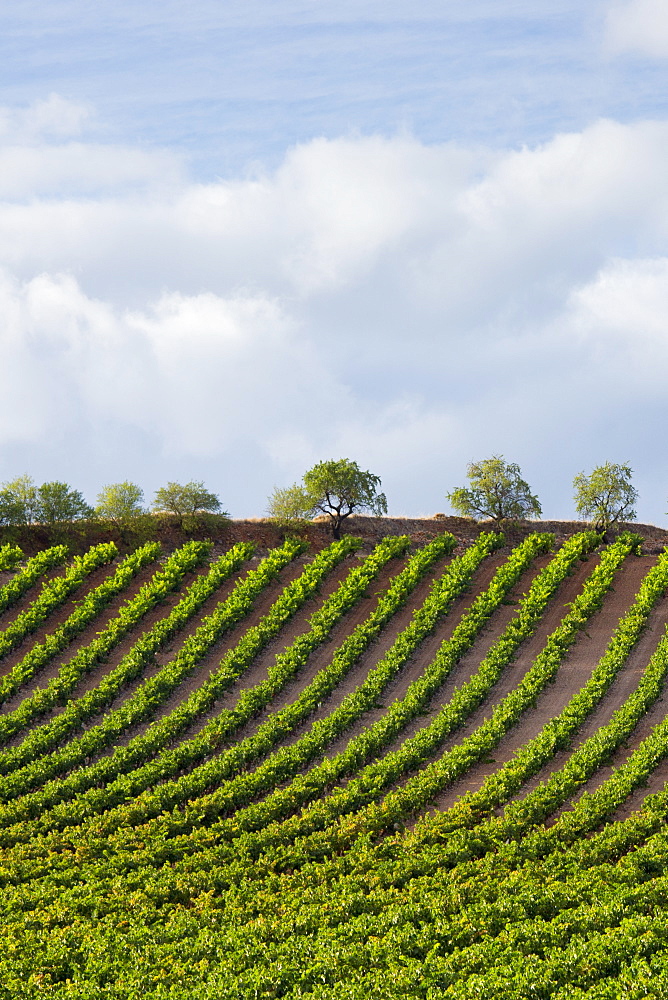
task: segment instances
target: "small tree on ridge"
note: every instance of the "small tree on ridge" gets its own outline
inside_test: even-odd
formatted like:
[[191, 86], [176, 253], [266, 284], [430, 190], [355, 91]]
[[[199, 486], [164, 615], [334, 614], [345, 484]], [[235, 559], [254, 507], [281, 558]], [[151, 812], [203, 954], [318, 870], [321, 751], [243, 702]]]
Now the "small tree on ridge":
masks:
[[490, 458], [469, 464], [467, 470], [470, 487], [460, 487], [445, 495], [453, 509], [464, 516], [490, 518], [497, 522], [507, 519], [518, 519], [540, 517], [542, 509], [537, 497], [531, 494], [528, 484], [521, 477], [519, 465], [505, 462], [503, 456], [495, 455]]
[[138, 485], [129, 481], [124, 481], [119, 483], [109, 484], [98, 494], [95, 512], [101, 519], [111, 521], [120, 526], [130, 526], [145, 513], [144, 508], [144, 494], [142, 488]]
[[638, 493], [631, 483], [632, 471], [629, 465], [608, 462], [603, 465], [595, 468], [588, 477], [583, 472], [576, 475], [573, 482], [576, 511], [581, 518], [592, 520], [595, 530], [606, 532], [616, 522], [635, 520], [637, 515], [634, 508], [638, 498]]
[[36, 485], [32, 477], [28, 475], [22, 475], [11, 481], [4, 483], [1, 492], [0, 503], [3, 513], [4, 523], [10, 523], [16, 525], [25, 525], [40, 520], [39, 511], [39, 502]]
[[180, 516], [194, 515], [201, 512], [218, 513], [222, 507], [219, 498], [205, 487], [203, 482], [192, 481], [182, 485], [175, 482], [170, 482], [156, 491], [152, 509], [156, 511], [171, 513]]
[[283, 489], [276, 489], [269, 500], [268, 509], [271, 516], [279, 520], [290, 521], [314, 516], [320, 513], [328, 516], [334, 538], [339, 539], [342, 522], [356, 511], [369, 511], [378, 517], [387, 513], [387, 502], [385, 494], [379, 492], [381, 481], [378, 476], [360, 469], [356, 462], [346, 459], [322, 461], [304, 474], [302, 483]]
[[155, 512], [171, 514], [180, 517], [182, 527], [187, 530], [194, 528], [197, 523], [199, 514], [217, 514], [222, 517], [229, 517], [228, 512], [222, 510], [219, 498], [205, 487], [203, 481], [191, 481], [185, 484], [170, 482], [156, 491], [152, 507]]
[[38, 504], [37, 509], [38, 520], [43, 523], [51, 525], [62, 524], [91, 517], [94, 511], [85, 500], [80, 491], [73, 489], [66, 483], [59, 481], [53, 481], [42, 484], [36, 491]]

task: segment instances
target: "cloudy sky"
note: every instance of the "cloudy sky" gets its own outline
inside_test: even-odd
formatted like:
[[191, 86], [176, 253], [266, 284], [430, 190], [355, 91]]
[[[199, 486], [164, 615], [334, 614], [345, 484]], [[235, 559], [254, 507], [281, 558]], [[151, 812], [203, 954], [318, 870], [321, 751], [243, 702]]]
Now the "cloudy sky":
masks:
[[663, 0], [343, 0], [247, 0], [242, 4], [165, 0], [25, 0], [0, 11], [0, 481], [28, 472], [38, 481], [64, 478], [93, 501], [104, 484], [130, 478], [151, 492], [168, 480], [203, 479], [235, 517], [262, 515], [272, 487], [288, 485], [321, 458], [348, 457], [381, 476], [392, 513], [417, 515], [449, 510], [444, 493], [465, 481], [466, 463], [497, 453], [519, 464], [549, 517], [572, 518], [572, 476], [607, 461], [630, 462], [640, 494], [639, 519], [665, 525], [668, 521], [668, 469], [663, 446], [668, 420], [668, 4]]

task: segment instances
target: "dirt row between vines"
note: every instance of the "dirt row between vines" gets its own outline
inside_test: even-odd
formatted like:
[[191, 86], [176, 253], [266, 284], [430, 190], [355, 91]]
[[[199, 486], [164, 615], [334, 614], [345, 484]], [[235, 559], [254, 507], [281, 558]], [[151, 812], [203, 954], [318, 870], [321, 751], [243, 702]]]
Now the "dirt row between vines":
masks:
[[[223, 710], [232, 707], [237, 701], [240, 691], [254, 686], [267, 678], [267, 669], [274, 661], [276, 656], [291, 644], [296, 637], [309, 629], [308, 620], [338, 588], [353, 568], [360, 564], [356, 556], [350, 556], [327, 574], [318, 591], [292, 618], [287, 621], [278, 634], [253, 661], [251, 665], [217, 702], [214, 707], [183, 735], [183, 740], [192, 737], [212, 718]], [[280, 580], [264, 591], [256, 603], [251, 614], [217, 641], [199, 663], [196, 671], [174, 691], [156, 713], [155, 719], [164, 718], [187, 699], [189, 695], [203, 684], [218, 667], [225, 654], [232, 649], [247, 630], [260, 621], [280, 595], [287, 583], [296, 578], [304, 567], [292, 567], [292, 572], [282, 571]], [[124, 744], [147, 730], [149, 723], [143, 723], [130, 729], [120, 742]], [[390, 560], [377, 579], [381, 581], [403, 565], [402, 560]], [[343, 623], [336, 626], [334, 631], [344, 629], [352, 609], [344, 618]], [[376, 585], [373, 580], [369, 587]]]
[[[253, 734], [269, 716], [297, 699], [318, 672], [329, 664], [334, 652], [375, 609], [394, 577], [399, 574], [406, 564], [406, 558], [394, 558], [386, 564], [375, 579], [368, 584], [366, 595], [344, 614], [334, 627], [327, 640], [315, 649], [298, 675], [286, 684], [269, 705], [235, 733], [233, 743]], [[223, 710], [233, 708], [242, 692], [267, 679], [269, 669], [281, 653], [299, 636], [309, 630], [309, 619], [322, 605], [357, 562], [356, 556], [348, 559], [327, 576], [317, 596], [311, 599], [281, 630], [280, 634], [268, 644], [251, 665], [209, 711], [201, 716], [182, 736], [182, 740], [192, 738], [213, 718]], [[370, 664], [377, 662], [378, 650], [391, 645], [399, 631], [411, 620], [414, 609], [422, 604], [434, 581], [442, 574], [453, 556], [437, 561], [409, 597], [406, 605], [384, 628], [379, 639], [361, 659], [355, 670], [368, 671]], [[179, 687], [157, 713], [155, 718], [162, 718], [177, 707], [193, 691], [203, 683], [228, 649], [232, 648], [246, 627], [245, 622], [241, 627], [216, 644], [202, 661], [198, 670], [187, 682]], [[122, 743], [145, 731], [149, 723], [145, 723], [124, 734]], [[350, 683], [347, 678], [337, 689], [334, 698], [342, 698]], [[328, 698], [316, 715], [321, 715]], [[312, 715], [308, 724], [317, 716]]]
[[[537, 735], [548, 721], [558, 715], [585, 683], [608, 644], [619, 619], [631, 605], [643, 577], [654, 562], [652, 558], [629, 556], [616, 576], [612, 590], [608, 592], [602, 609], [596, 613], [565, 656], [554, 680], [538, 697], [535, 705], [526, 711], [515, 726], [501, 739], [488, 760], [477, 763], [460, 779], [444, 790], [435, 800], [437, 810], [448, 809], [462, 794], [479, 789], [487, 777], [513, 758], [516, 752]], [[564, 581], [535, 632], [520, 648], [516, 657], [488, 698], [469, 720], [444, 746], [444, 752], [459, 743], [490, 716], [495, 706], [517, 686], [541, 651], [550, 633], [557, 627], [595, 564], [596, 556], [580, 564], [575, 574]], [[548, 764], [544, 773], [527, 783], [521, 794], [535, 786], [552, 769]], [[476, 659], [477, 649], [472, 652]]]
[[[608, 723], [613, 712], [634, 689], [641, 674], [660, 641], [665, 636], [668, 625], [668, 594], [659, 603], [653, 612], [648, 627], [630, 656], [625, 672], [628, 676], [613, 703], [607, 704], [605, 714], [598, 714], [598, 726]], [[616, 769], [626, 762], [632, 754], [651, 733], [655, 726], [664, 721], [668, 714], [668, 701], [665, 691], [643, 717], [625, 742], [611, 757], [578, 791], [565, 805], [560, 812], [571, 807], [584, 793], [592, 793], [606, 781]], [[634, 811], [640, 808], [646, 795], [662, 790], [668, 779], [668, 760], [662, 760], [654, 769], [644, 785], [635, 790], [617, 809], [610, 818], [609, 823], [625, 819]], [[595, 732], [593, 715], [577, 744]]]
[[[601, 610], [591, 620], [565, 658], [554, 681], [492, 753], [493, 760], [480, 762], [436, 799], [436, 810], [446, 809], [467, 791], [476, 789], [563, 708], [587, 680], [606, 647], [616, 625], [631, 604], [645, 573], [654, 565], [656, 558], [629, 556], [619, 572]], [[385, 691], [381, 704], [368, 712], [326, 750], [329, 757], [345, 749], [349, 742], [384, 714], [388, 705], [405, 694], [410, 684], [418, 678], [505, 559], [510, 549], [503, 549], [483, 561], [471, 583]], [[494, 707], [519, 683], [597, 563], [598, 554], [578, 563], [553, 597], [535, 632], [523, 645], [483, 705], [476, 710], [466, 724], [444, 743], [443, 753], [474, 731], [491, 713]], [[355, 627], [377, 607], [378, 598], [405, 564], [404, 558], [391, 560], [367, 588], [367, 595], [343, 616], [328, 639], [309, 658], [303, 670], [260, 713], [235, 734], [234, 742], [252, 734], [276, 711], [295, 700]], [[550, 556], [540, 556], [494, 613], [470, 651], [463, 656], [421, 717], [413, 721], [385, 752], [390, 752], [429, 723], [457, 689], [474, 674], [483, 658], [516, 613], [519, 601]], [[114, 745], [123, 745], [146, 730], [150, 722], [171, 712], [211, 675], [227, 651], [266, 613], [288, 583], [296, 578], [313, 555], [306, 553], [283, 569], [258, 597], [249, 615], [221, 637], [186, 681], [160, 707], [151, 720], [131, 728]], [[263, 681], [276, 656], [309, 627], [308, 620], [360, 560], [359, 555], [349, 557], [327, 575], [318, 593], [292, 618], [216, 705], [181, 737], [189, 739], [222, 710], [233, 707], [241, 692]], [[290, 745], [307, 731], [316, 719], [326, 718], [365, 679], [407, 625], [452, 557], [447, 557], [434, 566], [332, 694], [281, 745]], [[668, 598], [663, 599], [651, 616], [650, 624], [615, 682], [573, 743], [577, 746], [609, 718], [634, 687], [668, 621]], [[157, 569], [157, 563], [143, 569], [121, 595], [117, 596], [88, 628], [35, 679], [1, 709], [10, 712], [26, 695], [56, 675], [59, 665], [92, 640]], [[207, 566], [187, 575], [178, 591], [146, 615], [105, 661], [80, 682], [71, 697], [78, 697], [98, 684], [149, 626], [167, 615], [197, 576], [207, 572]], [[176, 655], [186, 640], [260, 557], [255, 556], [221, 586], [186, 626], [161, 651], [142, 678], [125, 687], [112, 707], [119, 707], [143, 681]], [[103, 566], [15, 652], [1, 662], [5, 672], [41, 637], [63, 622], [86, 593], [114, 569]], [[659, 702], [612, 764], [621, 762], [666, 711]], [[569, 752], [563, 752], [522, 788], [519, 798], [564, 764]], [[586, 785], [590, 791], [611, 769], [606, 767]], [[666, 778], [660, 767], [655, 775], [658, 788]], [[38, 721], [43, 723], [59, 713], [58, 709]], [[10, 745], [20, 742], [24, 734], [18, 734]], [[87, 725], [95, 725], [101, 717], [95, 716]]]

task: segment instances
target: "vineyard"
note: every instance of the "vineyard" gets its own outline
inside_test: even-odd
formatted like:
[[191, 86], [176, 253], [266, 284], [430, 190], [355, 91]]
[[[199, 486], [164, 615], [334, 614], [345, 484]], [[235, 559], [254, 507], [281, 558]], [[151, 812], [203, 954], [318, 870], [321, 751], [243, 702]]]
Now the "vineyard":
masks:
[[501, 532], [484, 531], [464, 541], [445, 531], [421, 545], [400, 534], [374, 544], [350, 534], [316, 550], [298, 537], [261, 551], [250, 541], [227, 546], [192, 540], [171, 550], [152, 540], [124, 556], [107, 540], [74, 557], [63, 544], [27, 556], [16, 544], [0, 545], [0, 873], [3, 938], [0, 954], [0, 1000], [53, 997], [74, 1000], [246, 1000], [250, 998], [520, 1000], [668, 997], [668, 704], [663, 695], [668, 668], [668, 553], [643, 555], [640, 537], [625, 531], [611, 540], [584, 529], [563, 540], [540, 530], [511, 545]]

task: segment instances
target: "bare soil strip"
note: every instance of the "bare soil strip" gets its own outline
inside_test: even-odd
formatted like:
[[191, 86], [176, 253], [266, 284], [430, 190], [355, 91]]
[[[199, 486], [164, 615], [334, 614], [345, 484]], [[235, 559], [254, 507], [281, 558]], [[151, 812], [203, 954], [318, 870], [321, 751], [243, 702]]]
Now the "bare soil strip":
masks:
[[[66, 662], [79, 650], [94, 640], [99, 632], [103, 630], [117, 614], [121, 605], [136, 595], [156, 571], [158, 563], [154, 563], [143, 568], [121, 593], [112, 599], [105, 609], [42, 670], [36, 674], [10, 699], [5, 702], [0, 709], [2, 713], [11, 711], [38, 687], [42, 687], [58, 674], [61, 663]], [[108, 576], [112, 576], [116, 566], [102, 568], [100, 577], [76, 591], [65, 604], [51, 615], [36, 632], [32, 633], [24, 643], [0, 662], [0, 675], [7, 673], [25, 656], [28, 650], [41, 642], [63, 624], [74, 611], [76, 606], [88, 593], [96, 588]]]
[[[630, 607], [644, 576], [657, 559], [630, 555], [620, 570], [602, 608], [591, 620], [562, 663], [556, 679], [494, 751], [494, 760], [480, 762], [436, 799], [435, 809], [448, 809], [462, 793], [475, 790], [562, 709], [587, 680], [611, 638], [618, 621]], [[490, 555], [478, 568], [467, 592], [458, 598], [438, 626], [387, 689], [382, 704], [366, 714], [326, 750], [329, 757], [339, 753], [367, 727], [383, 716], [387, 705], [404, 696], [410, 684], [417, 679], [506, 558], [507, 549]], [[598, 561], [597, 554], [576, 565], [574, 573], [563, 582], [533, 635], [527, 640], [484, 704], [443, 746], [444, 753], [473, 732], [491, 713], [494, 707], [519, 683]], [[405, 559], [392, 559], [369, 586], [367, 596], [341, 618], [329, 638], [311, 656], [304, 670], [235, 736], [235, 741], [251, 735], [274, 713], [295, 700], [330, 659], [333, 652], [373, 610], [392, 579], [405, 566]], [[472, 650], [461, 659], [423, 716], [413, 721], [387, 749], [390, 753], [427, 724], [449, 700], [454, 689], [468, 681], [515, 613], [517, 602], [552, 556], [541, 556], [517, 584], [505, 602], [494, 613]], [[316, 719], [323, 719], [360, 685], [410, 621], [453, 556], [448, 556], [435, 565], [341, 684], [314, 713], [278, 746], [289, 745], [299, 739]], [[217, 705], [180, 738], [193, 738], [220, 710], [234, 706], [240, 693], [266, 679], [269, 665], [297, 636], [308, 629], [308, 619], [334, 591], [360, 557], [352, 555], [329, 573], [319, 592], [288, 623]], [[225, 654], [248, 628], [259, 621], [289, 582], [295, 579], [312, 556], [307, 553], [287, 565], [259, 596], [251, 613], [217, 642], [198, 667], [158, 711], [156, 719], [168, 715], [213, 673]], [[633, 689], [668, 623], [668, 596], [652, 612], [648, 626], [616, 680], [577, 736], [572, 749], [577, 748], [607, 722]], [[56, 676], [60, 665], [94, 638], [155, 572], [157, 563], [144, 568], [124, 591], [38, 676], [0, 710], [12, 711], [24, 697]], [[74, 698], [94, 688], [130, 649], [140, 635], [170, 612], [196, 576], [208, 572], [206, 566], [186, 575], [180, 587], [128, 634], [105, 662], [83, 679], [73, 694]], [[213, 594], [194, 618], [155, 659], [146, 676], [151, 676], [179, 652], [185, 641], [260, 557], [255, 556]], [[584, 786], [592, 792], [668, 712], [668, 699], [658, 702], [638, 726], [628, 744]], [[114, 570], [107, 565], [93, 572], [83, 586], [28, 640], [32, 645], [64, 622], [79, 600]], [[614, 819], [624, 818], [648, 792], [660, 788], [668, 778], [668, 760], [657, 768], [647, 788], [638, 790], [617, 813]], [[562, 752], [526, 784], [517, 798], [522, 797], [566, 763], [571, 750]], [[148, 722], [132, 727], [117, 743], [101, 752], [102, 757], [146, 731]], [[0, 673], [11, 668], [26, 651], [17, 649], [0, 664]], [[11, 611], [12, 617], [35, 599], [34, 587]], [[137, 681], [120, 693], [116, 706], [132, 694], [142, 681]], [[43, 723], [58, 714], [60, 708], [39, 721]], [[58, 568], [45, 575], [45, 579], [60, 575]], [[100, 722], [97, 716], [88, 721], [87, 728]], [[24, 734], [18, 734], [10, 746], [20, 742]]]
[[[609, 613], [605, 610], [608, 602], [616, 600], [618, 591], [624, 591], [621, 595], [622, 615], [633, 600], [640, 580], [649, 567], [644, 560], [641, 574], [631, 572], [631, 583], [623, 584], [621, 580], [625, 573], [624, 566], [617, 574], [614, 592], [609, 592], [603, 610], [594, 616], [565, 659], [554, 682], [539, 696], [535, 707], [526, 712], [518, 724], [503, 738], [495, 749], [493, 759], [477, 763], [460, 779], [434, 799], [436, 810], [448, 809], [462, 794], [479, 789], [487, 777], [512, 758], [515, 752], [536, 735], [549, 719], [560, 712], [586, 681], [608, 643], [619, 617], [615, 612]], [[535, 632], [520, 649], [516, 658], [484, 703], [471, 718], [443, 747], [445, 752], [468, 736], [489, 717], [497, 704], [518, 685], [543, 647], [548, 637], [567, 613], [567, 606], [576, 596], [598, 557], [594, 555], [577, 567], [573, 575], [564, 581]]]
[[[58, 608], [5, 657], [0, 658], [0, 677], [8, 672], [14, 664], [20, 660], [31, 647], [41, 641], [72, 613], [77, 603], [83, 599], [87, 593], [100, 585], [106, 578], [114, 573], [118, 563], [111, 563], [95, 568], [86, 578], [80, 586], [73, 591], [62, 605]], [[10, 608], [0, 618], [0, 632], [5, 629], [33, 604], [41, 592], [43, 583], [62, 575], [68, 564], [47, 573]]]
[[[386, 706], [403, 697], [411, 683], [418, 679], [434, 658], [443, 642], [449, 639], [465, 613], [490, 583], [496, 571], [505, 560], [507, 553], [502, 551], [491, 556], [479, 567], [468, 592], [460, 597], [432, 635], [428, 637], [389, 686], [378, 708], [367, 713], [329, 747], [327, 756], [334, 756], [345, 749], [350, 742], [384, 715]], [[515, 611], [514, 603], [528, 588], [535, 577], [552, 557], [548, 555], [539, 557], [513, 588], [504, 603], [495, 610], [475, 643], [474, 649], [463, 656], [431, 703], [429, 710], [407, 727], [385, 751], [390, 752], [430, 721], [441, 706], [449, 700], [453, 689], [465, 682], [476, 669], [488, 648], [502, 632]]]
[[[598, 769], [594, 775], [550, 818], [551, 823], [563, 812], [571, 808], [584, 793], [592, 793], [612, 775], [613, 771], [625, 763], [631, 755], [650, 734], [653, 728], [664, 720], [668, 714], [668, 696], [665, 692], [643, 717], [624, 745], [617, 750], [606, 764]], [[638, 678], [665, 632], [668, 621], [668, 597], [664, 597], [654, 610], [648, 628], [631, 655], [628, 667], [630, 671], [629, 680], [621, 689], [625, 696], [633, 690]], [[662, 790], [668, 779], [668, 760], [662, 760], [648, 778], [646, 784], [638, 788], [621, 804], [607, 822], [614, 822], [625, 819], [633, 812], [641, 807], [643, 799], [650, 794]], [[586, 736], [594, 735], [597, 728], [609, 722], [612, 713], [624, 700], [620, 695], [613, 704], [608, 706], [605, 714], [594, 713], [587, 722], [586, 728], [572, 749], [577, 748]], [[562, 764], [568, 755], [563, 753], [560, 757]]]
[[[31, 605], [42, 590], [42, 584], [63, 575], [70, 561], [66, 560], [62, 565], [51, 569], [46, 572], [26, 591], [20, 597], [18, 601], [0, 613], [0, 632], [5, 629], [25, 610]], [[97, 568], [93, 573], [101, 573], [102, 577], [109, 571], [109, 565]]]
[[[423, 604], [434, 582], [442, 575], [453, 556], [449, 556], [435, 564], [411, 594], [403, 608], [399, 610], [385, 626], [377, 639], [362, 655], [350, 672], [314, 713], [282, 741], [276, 744], [276, 748], [294, 743], [308, 730], [315, 721], [326, 717], [339, 705], [347, 695], [358, 687], [394, 643], [398, 635], [412, 620], [413, 612]], [[239, 734], [239, 739], [252, 735], [268, 716], [296, 700], [318, 671], [327, 666], [334, 651], [353, 630], [356, 625], [368, 617], [376, 607], [377, 600], [358, 603], [354, 620], [346, 623], [347, 628], [326, 645], [319, 648], [309, 660], [306, 670], [286, 687], [268, 709], [250, 722]], [[485, 559], [477, 572], [481, 572], [488, 562], [496, 559], [496, 554]], [[398, 573], [402, 567], [398, 565], [392, 575]], [[472, 587], [477, 588], [475, 575]]]
[[[174, 691], [170, 697], [160, 708], [152, 720], [133, 727], [115, 745], [125, 745], [136, 736], [143, 734], [152, 722], [168, 715], [194, 691], [203, 684], [218, 667], [222, 658], [237, 642], [243, 633], [258, 622], [269, 610], [287, 584], [300, 575], [304, 567], [304, 561], [296, 560], [282, 571], [279, 578], [268, 586], [259, 597], [250, 615], [222, 637], [201, 661], [198, 670]], [[201, 729], [209, 719], [236, 702], [240, 691], [267, 678], [267, 666], [273, 661], [275, 656], [290, 644], [297, 635], [308, 628], [307, 620], [337, 588], [340, 583], [357, 564], [356, 556], [351, 556], [335, 567], [323, 582], [317, 595], [307, 601], [303, 608], [285, 625], [278, 636], [272, 640], [243, 676], [236, 681], [225, 695], [208, 714], [180, 738], [188, 739]], [[388, 573], [396, 572], [400, 560], [392, 560], [382, 571]]]
[[[137, 626], [128, 633], [107, 657], [79, 682], [69, 697], [76, 698], [97, 686], [105, 675], [112, 671], [130, 650], [139, 637], [153, 625], [168, 615], [173, 607], [180, 601], [197, 576], [207, 574], [208, 564], [186, 574], [178, 589], [166, 596], [163, 601], [148, 612]], [[204, 615], [210, 612], [215, 605], [229, 594], [238, 579], [249, 567], [247, 563], [237, 573], [232, 575], [205, 603], [193, 620], [172, 642], [168, 648], [174, 653], [197, 626]], [[106, 608], [104, 620], [99, 616], [92, 625], [57, 657], [48, 670], [52, 677], [57, 674], [60, 664], [67, 661], [81, 647], [95, 638], [95, 633], [102, 630], [105, 623], [111, 620], [113, 612]], [[2, 707], [3, 713], [17, 708], [27, 691], [23, 689]], [[60, 714], [61, 708], [56, 708], [40, 717], [38, 725], [47, 722]], [[156, 572], [155, 564], [139, 574], [144, 582]], [[117, 598], [113, 603], [117, 607], [131, 596], [129, 587], [117, 602]], [[14, 746], [22, 741], [24, 733], [18, 733], [6, 746]], [[121, 700], [127, 697], [129, 691], [135, 688], [142, 681], [138, 681], [132, 686], [128, 686], [120, 695]], [[38, 685], [42, 686], [47, 680], [45, 671], [38, 677]], [[145, 676], [155, 672], [159, 667], [157, 656], [155, 665]], [[87, 723], [94, 726], [98, 716]], [[49, 625], [53, 620], [53, 615], [49, 620]]]
[[[564, 766], [572, 753], [601, 728], [609, 723], [615, 711], [619, 709], [637, 686], [639, 679], [664, 633], [668, 618], [668, 595], [659, 601], [650, 615], [648, 625], [607, 693], [583, 725], [569, 749], [560, 752], [535, 776], [524, 786], [517, 798], [521, 798]], [[555, 813], [555, 818], [585, 791], [591, 792], [601, 784], [619, 764], [623, 763], [654, 726], [665, 717], [668, 706], [659, 701], [643, 718], [629, 739], [626, 748], [621, 748], [616, 752], [609, 765], [601, 768], [586, 782], [574, 797]], [[612, 613], [614, 604], [622, 596], [620, 592], [632, 581], [623, 571], [619, 573], [616, 593], [610, 595], [601, 613]], [[629, 596], [630, 586], [625, 592], [625, 596]], [[622, 608], [620, 617], [626, 612]], [[627, 570], [634, 568], [632, 563]]]

